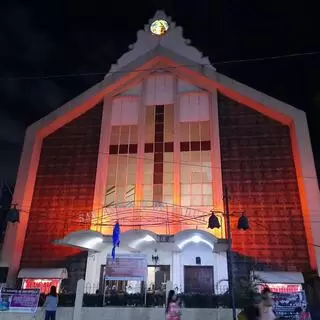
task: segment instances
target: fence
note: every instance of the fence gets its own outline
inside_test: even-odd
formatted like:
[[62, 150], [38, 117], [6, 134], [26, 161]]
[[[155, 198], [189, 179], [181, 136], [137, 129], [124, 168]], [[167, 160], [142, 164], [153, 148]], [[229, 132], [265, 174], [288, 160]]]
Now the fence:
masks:
[[[102, 291], [102, 286], [98, 283], [87, 283], [89, 282], [85, 283], [84, 293], [88, 295], [99, 294], [100, 291]], [[215, 285], [212, 289], [212, 291], [210, 294], [222, 295], [228, 292], [228, 284], [217, 284], [219, 285]], [[174, 289], [176, 293], [181, 294], [185, 293], [184, 292], [182, 287], [176, 284], [173, 284], [172, 288]], [[118, 286], [117, 291], [121, 293], [126, 291], [125, 287], [121, 285], [122, 286]], [[146, 285], [147, 288], [151, 288], [154, 287], [154, 283], [150, 282], [149, 284], [149, 281]], [[165, 284], [161, 287], [163, 288], [157, 288], [161, 291], [165, 291]], [[141, 286], [135, 288], [133, 289], [138, 289], [138, 292], [140, 292]], [[117, 281], [120, 282], [122, 281]]]
[[[105, 307], [109, 306], [134, 307], [164, 307], [166, 303], [166, 297], [164, 292], [149, 292], [145, 294], [143, 293], [130, 294], [124, 293], [109, 293], [105, 295], [97, 293], [98, 294], [84, 294], [83, 299], [83, 307]], [[191, 294], [181, 293], [178, 295], [180, 299], [183, 308], [231, 308], [231, 295], [227, 292], [223, 294]], [[63, 294], [59, 294], [59, 307], [74, 307], [76, 294]], [[246, 306], [250, 303], [251, 299], [250, 295], [236, 295], [236, 304], [237, 308], [242, 308]], [[39, 306], [42, 306], [45, 300], [45, 295], [41, 295], [39, 302]]]

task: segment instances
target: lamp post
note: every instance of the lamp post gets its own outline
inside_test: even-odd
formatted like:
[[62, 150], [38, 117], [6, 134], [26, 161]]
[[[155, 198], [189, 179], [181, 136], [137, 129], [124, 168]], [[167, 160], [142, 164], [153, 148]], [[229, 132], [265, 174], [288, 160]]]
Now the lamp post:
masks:
[[[233, 261], [232, 246], [232, 239], [230, 218], [229, 207], [229, 197], [228, 190], [227, 186], [223, 186], [223, 194], [224, 206], [225, 212], [223, 213], [226, 218], [227, 238], [227, 242], [228, 246], [227, 251], [228, 280], [229, 284], [229, 288], [231, 295], [231, 299], [233, 316], [233, 320], [237, 320], [235, 300], [234, 279]], [[217, 228], [218, 230], [221, 226], [218, 218], [214, 213], [218, 211], [211, 210], [211, 216], [209, 219], [208, 228], [213, 229]], [[238, 221], [238, 225], [237, 226], [239, 230], [245, 230], [249, 229], [249, 223], [247, 217], [242, 213]]]

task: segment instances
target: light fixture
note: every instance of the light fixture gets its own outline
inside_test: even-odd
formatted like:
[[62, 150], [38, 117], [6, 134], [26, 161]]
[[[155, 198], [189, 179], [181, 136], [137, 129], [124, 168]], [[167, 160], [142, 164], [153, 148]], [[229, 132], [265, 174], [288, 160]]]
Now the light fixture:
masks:
[[213, 244], [207, 240], [202, 238], [200, 235], [193, 235], [193, 236], [189, 238], [184, 240], [180, 243], [178, 245], [179, 248], [182, 249], [183, 249], [183, 247], [190, 243], [199, 244], [199, 243], [203, 243], [207, 245], [213, 250]]
[[196, 235], [191, 238], [192, 242], [197, 243], [201, 242], [201, 240], [200, 236]]
[[221, 227], [218, 217], [216, 216], [214, 211], [212, 209], [211, 214], [211, 215], [208, 222], [208, 228], [211, 229], [215, 229], [215, 228], [219, 229]]
[[151, 33], [154, 35], [158, 36], [162, 36], [168, 31], [169, 27], [169, 25], [167, 21], [163, 20], [156, 20], [151, 24], [150, 29]]
[[156, 240], [151, 236], [149, 235], [146, 235], [142, 240], [146, 242], [151, 242]]
[[103, 242], [103, 239], [99, 237], [95, 237], [95, 238], [85, 241], [84, 246], [84, 247], [89, 248], [90, 248], [98, 244]]
[[152, 260], [155, 265], [157, 265], [158, 261], [159, 261], [159, 257], [157, 253], [157, 249], [154, 249], [155, 255], [152, 255]]
[[153, 237], [148, 234], [145, 237], [138, 239], [134, 241], [133, 242], [131, 245], [131, 247], [135, 248], [139, 245], [144, 242], [152, 242], [156, 241]]
[[244, 214], [243, 212], [238, 221], [238, 226], [236, 227], [240, 230], [248, 230], [249, 228], [249, 223], [248, 219]]

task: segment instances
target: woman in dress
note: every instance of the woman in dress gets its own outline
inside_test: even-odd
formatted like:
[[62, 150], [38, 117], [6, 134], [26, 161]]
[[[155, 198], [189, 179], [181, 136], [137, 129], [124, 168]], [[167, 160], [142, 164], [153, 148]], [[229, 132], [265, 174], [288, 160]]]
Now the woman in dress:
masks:
[[180, 310], [177, 300], [177, 297], [174, 290], [170, 290], [168, 296], [167, 304], [166, 309], [166, 320], [180, 320], [181, 313]]

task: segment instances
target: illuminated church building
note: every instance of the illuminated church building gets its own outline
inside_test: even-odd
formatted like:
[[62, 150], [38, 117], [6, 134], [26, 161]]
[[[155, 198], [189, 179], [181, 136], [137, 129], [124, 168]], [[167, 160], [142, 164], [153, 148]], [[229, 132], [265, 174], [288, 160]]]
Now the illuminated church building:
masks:
[[[27, 131], [13, 199], [20, 212], [20, 223], [8, 225], [1, 258], [1, 267], [9, 267], [7, 280], [9, 284], [19, 278], [60, 278], [45, 273], [64, 268], [68, 272], [66, 283], [72, 284], [80, 277], [85, 277], [87, 284], [101, 286], [107, 256], [111, 254], [113, 226], [118, 220], [121, 228], [120, 247], [116, 249], [116, 255], [145, 255], [148, 266], [148, 283], [152, 284], [157, 278], [152, 270], [160, 270], [176, 289], [186, 292], [215, 290], [228, 279], [227, 256], [223, 244], [226, 237], [223, 195], [223, 185], [228, 187], [231, 219], [232, 248], [235, 255], [234, 265], [236, 275], [248, 273], [254, 269], [264, 273], [267, 278], [280, 273], [298, 284], [301, 273], [320, 268], [320, 250], [313, 244], [320, 244], [320, 233], [316, 231], [320, 210], [320, 198], [306, 117], [304, 112], [244, 85], [217, 72], [206, 57], [183, 38], [182, 29], [163, 13], [159, 11], [147, 26], [137, 33], [137, 40], [110, 70], [102, 81], [29, 127]], [[242, 231], [237, 229], [237, 222], [241, 211], [249, 219], [250, 230]], [[207, 229], [211, 210], [215, 211], [221, 225], [220, 229]]]

